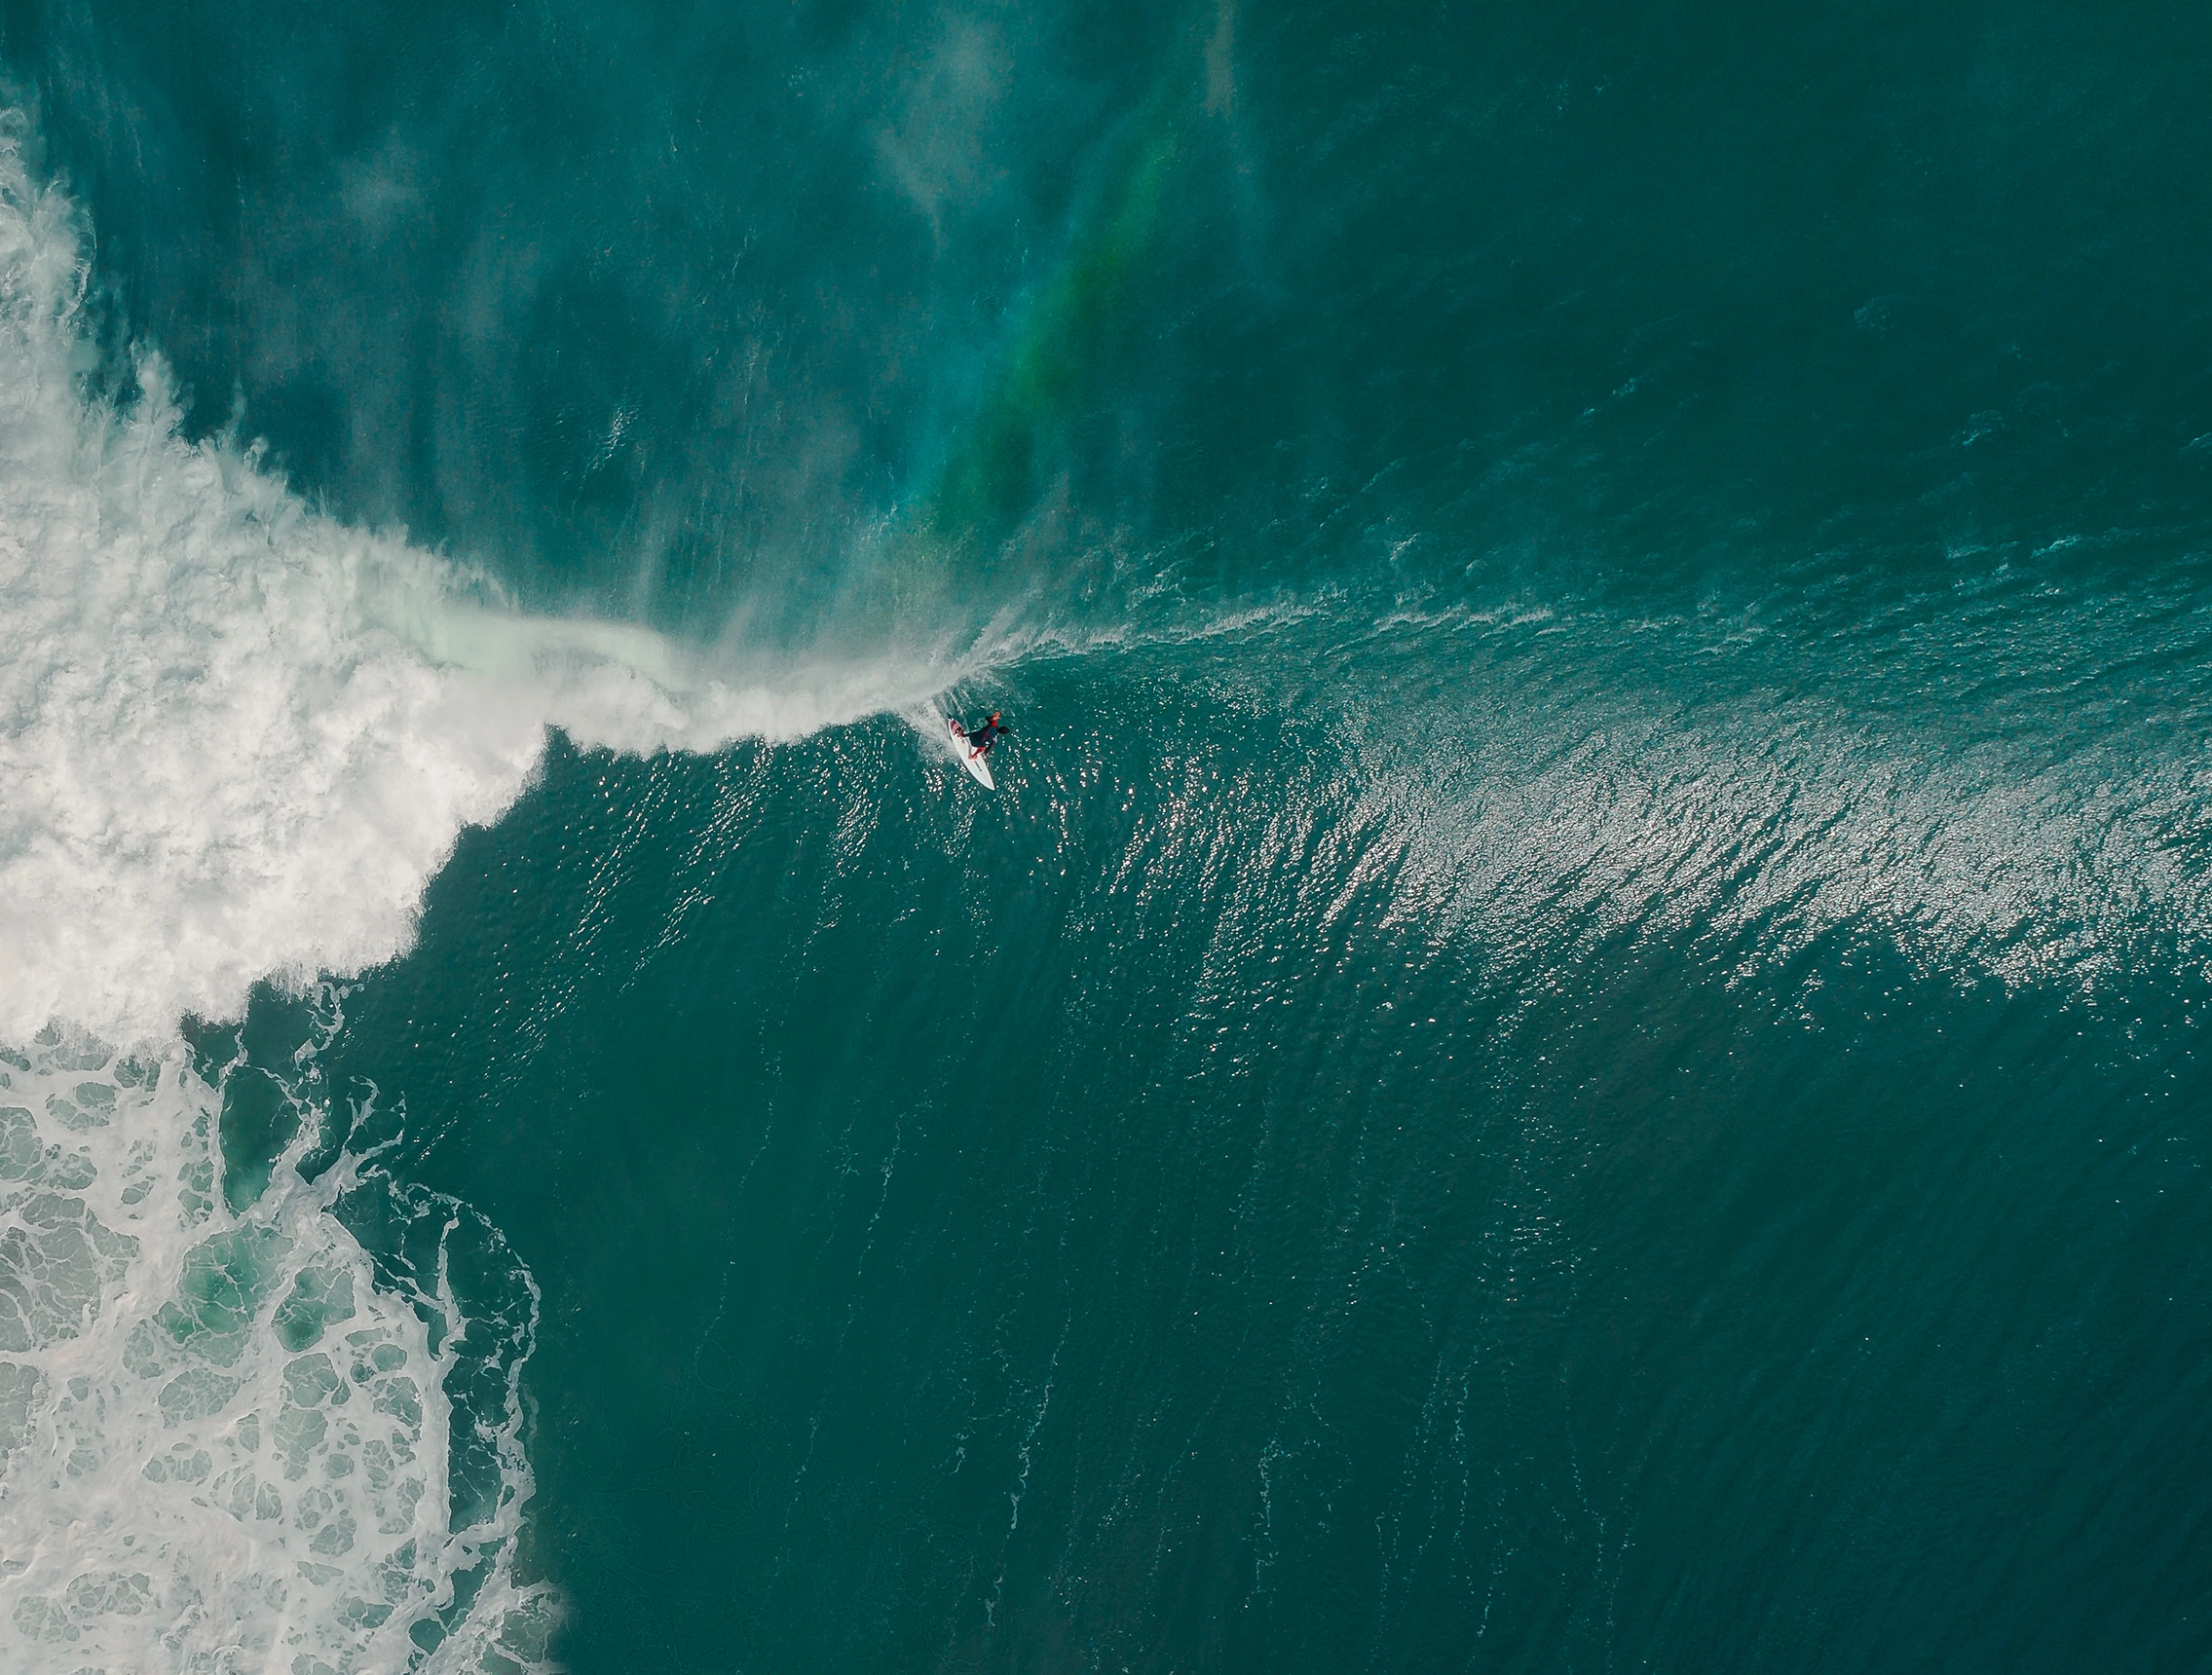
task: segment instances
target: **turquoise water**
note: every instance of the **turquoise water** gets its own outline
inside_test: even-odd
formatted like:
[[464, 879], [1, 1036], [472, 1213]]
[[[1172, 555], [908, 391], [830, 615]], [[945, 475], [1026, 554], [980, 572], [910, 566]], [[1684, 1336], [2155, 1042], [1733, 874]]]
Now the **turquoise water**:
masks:
[[[665, 750], [556, 726], [531, 778], [469, 813], [397, 957], [327, 957], [186, 1028], [219, 1104], [229, 1212], [320, 1178], [382, 1285], [452, 1332], [450, 1527], [472, 1529], [521, 1478], [499, 1429], [512, 1402], [529, 1499], [494, 1562], [558, 1607], [549, 1652], [519, 1628], [469, 1666], [632, 1670], [2191, 1669], [2212, 1667], [2212, 1101], [2202, 1033], [2212, 995], [2212, 224], [2211, 24], [2172, 9], [1114, 8], [438, 6], [324, 19], [244, 1], [124, 9], [8, 0], [0, 43], [33, 164], [80, 207], [94, 284], [78, 363], [93, 399], [138, 400], [133, 343], [173, 366], [183, 436], [266, 440], [265, 466], [336, 520], [481, 566], [500, 608], [641, 624], [723, 675], [797, 692], [818, 668], [905, 671], [874, 696]], [[988, 796], [938, 748], [929, 700], [1013, 722]], [[469, 1581], [414, 1628], [419, 1658], [453, 1655]], [[400, 826], [404, 787], [347, 815]]]

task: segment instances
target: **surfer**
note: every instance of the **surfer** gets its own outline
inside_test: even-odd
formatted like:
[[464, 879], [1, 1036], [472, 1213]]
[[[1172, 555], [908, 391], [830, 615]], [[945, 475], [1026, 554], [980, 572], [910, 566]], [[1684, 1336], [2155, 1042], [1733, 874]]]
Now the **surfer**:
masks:
[[1009, 729], [1000, 723], [1000, 712], [994, 711], [984, 726], [971, 733], [963, 729], [962, 736], [971, 747], [970, 759], [988, 756], [998, 737], [1003, 736]]

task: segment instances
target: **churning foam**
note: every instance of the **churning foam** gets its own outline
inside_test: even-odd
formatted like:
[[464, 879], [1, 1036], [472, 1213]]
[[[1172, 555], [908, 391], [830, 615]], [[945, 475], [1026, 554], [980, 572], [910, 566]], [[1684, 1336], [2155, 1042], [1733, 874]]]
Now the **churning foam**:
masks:
[[[12, 1671], [282, 1671], [312, 1675], [414, 1667], [513, 1670], [542, 1663], [552, 1602], [511, 1574], [516, 1518], [530, 1489], [513, 1388], [533, 1321], [470, 1316], [468, 1342], [495, 1339], [508, 1400], [495, 1412], [457, 1415], [445, 1390], [463, 1321], [438, 1274], [379, 1268], [332, 1211], [347, 1194], [397, 1191], [357, 1159], [306, 1182], [297, 1158], [333, 1117], [306, 1058], [287, 1087], [303, 1136], [254, 1206], [234, 1211], [219, 1189], [219, 1088], [194, 1071], [177, 1021], [238, 1016], [255, 980], [359, 970], [405, 949], [424, 887], [467, 824], [493, 820], [527, 785], [551, 726], [588, 746], [699, 749], [747, 733], [779, 738], [914, 700], [956, 670], [852, 667], [749, 684], [639, 628], [520, 615], [460, 566], [317, 514], [235, 444], [185, 441], [163, 363], [144, 357], [133, 403], [101, 403], [86, 393], [88, 264], [77, 207], [29, 176], [17, 117], [0, 119], [0, 1666]], [[461, 1445], [497, 1477], [496, 1491], [457, 1493], [448, 1476]], [[438, 1252], [470, 1219], [459, 1206], [420, 1206]]]
[[[0, 1667], [24, 1672], [279, 1671], [306, 1675], [423, 1668], [517, 1671], [542, 1666], [557, 1605], [544, 1587], [516, 1584], [511, 1549], [530, 1488], [514, 1387], [536, 1320], [534, 1294], [516, 1319], [466, 1321], [471, 1342], [491, 1335], [506, 1400], [492, 1414], [460, 1414], [446, 1393], [465, 1324], [443, 1275], [443, 1245], [468, 1219], [460, 1206], [431, 1205], [440, 1261], [417, 1280], [380, 1272], [331, 1210], [343, 1195], [391, 1190], [351, 1161], [306, 1184], [295, 1165], [327, 1115], [303, 1065], [301, 1136], [248, 1214], [224, 1209], [215, 1135], [221, 1098], [177, 1049], [120, 1060], [91, 1038], [47, 1030], [24, 1051], [0, 1050]], [[479, 1503], [454, 1496], [447, 1476], [457, 1430], [474, 1431], [499, 1466], [499, 1486]]]
[[87, 271], [71, 203], [29, 182], [17, 146], [0, 136], [0, 1039], [20, 1042], [57, 1019], [125, 1042], [165, 1038], [180, 1015], [236, 1016], [256, 978], [362, 969], [404, 948], [424, 886], [466, 825], [491, 820], [518, 796], [553, 725], [584, 744], [635, 750], [710, 747], [741, 735], [791, 736], [920, 697], [947, 671], [853, 667], [760, 685], [716, 678], [669, 641], [634, 626], [528, 616], [501, 609], [489, 584], [438, 557], [319, 516], [234, 447], [183, 441], [164, 366], [151, 356], [139, 366], [140, 398], [126, 411], [88, 402], [77, 375]]

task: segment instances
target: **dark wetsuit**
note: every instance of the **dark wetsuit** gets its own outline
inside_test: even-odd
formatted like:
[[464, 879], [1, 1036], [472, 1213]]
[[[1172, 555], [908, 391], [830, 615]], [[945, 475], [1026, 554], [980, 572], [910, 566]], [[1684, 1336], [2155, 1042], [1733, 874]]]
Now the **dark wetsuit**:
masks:
[[988, 757], [997, 738], [1007, 730], [1002, 725], [995, 722], [988, 722], [985, 726], [964, 736], [974, 755]]

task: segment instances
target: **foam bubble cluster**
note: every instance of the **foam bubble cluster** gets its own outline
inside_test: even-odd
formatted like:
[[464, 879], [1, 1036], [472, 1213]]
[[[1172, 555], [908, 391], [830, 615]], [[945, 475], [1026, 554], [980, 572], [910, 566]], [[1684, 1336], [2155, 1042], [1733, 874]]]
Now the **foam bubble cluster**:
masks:
[[[465, 1322], [436, 1266], [414, 1282], [378, 1269], [333, 1210], [344, 1196], [390, 1189], [350, 1161], [306, 1182], [296, 1165], [329, 1114], [306, 1073], [292, 1093], [306, 1120], [300, 1137], [252, 1210], [235, 1213], [223, 1203], [215, 1136], [221, 1096], [181, 1051], [120, 1059], [95, 1040], [48, 1029], [26, 1051], [0, 1051], [0, 1667], [20, 1672], [284, 1669], [300, 1675], [418, 1667], [523, 1669], [542, 1663], [554, 1600], [512, 1580], [511, 1545], [530, 1485], [513, 1389], [535, 1321], [534, 1295], [509, 1317], [468, 1321], [470, 1343], [493, 1342], [508, 1398], [495, 1414], [458, 1414], [446, 1392]], [[454, 1496], [447, 1477], [458, 1428], [484, 1433], [501, 1481], [487, 1497]], [[465, 1211], [440, 1204], [433, 1248], [465, 1224]]]

